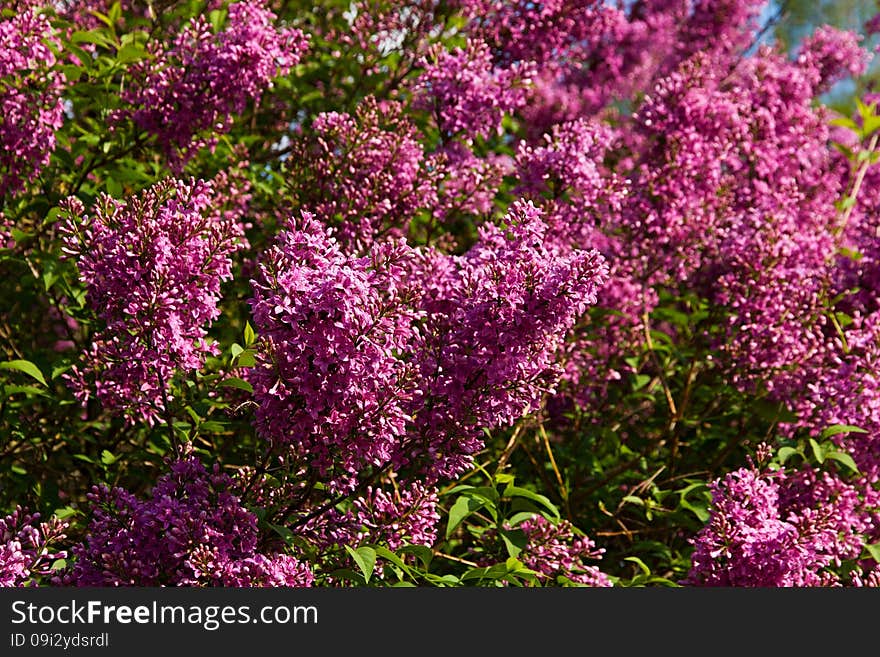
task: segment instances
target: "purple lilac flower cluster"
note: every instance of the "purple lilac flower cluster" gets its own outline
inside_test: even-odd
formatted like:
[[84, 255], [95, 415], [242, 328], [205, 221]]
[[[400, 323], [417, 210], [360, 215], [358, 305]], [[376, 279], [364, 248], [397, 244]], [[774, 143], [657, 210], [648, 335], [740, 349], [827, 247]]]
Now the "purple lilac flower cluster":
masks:
[[458, 476], [469, 465], [471, 455], [482, 446], [482, 429], [510, 425], [526, 413], [534, 411], [542, 397], [553, 390], [561, 373], [557, 360], [568, 332], [588, 307], [596, 302], [598, 290], [607, 277], [607, 265], [599, 253], [593, 250], [558, 252], [550, 248], [542, 211], [531, 202], [514, 202], [504, 220], [505, 228], [489, 225], [482, 227], [477, 243], [462, 257], [449, 257], [430, 251], [423, 254], [421, 268], [423, 296], [420, 304], [426, 315], [422, 351], [417, 357], [420, 381], [415, 411], [416, 426], [409, 450], [430, 456], [429, 479]]
[[105, 407], [122, 413], [131, 421], [155, 422], [166, 408], [168, 386], [177, 371], [199, 369], [206, 354], [216, 353], [216, 347], [207, 340], [205, 327], [218, 317], [222, 282], [231, 278], [231, 255], [244, 244], [242, 228], [237, 217], [228, 216], [219, 210], [212, 185], [204, 181], [181, 181], [168, 179], [123, 202], [103, 195], [90, 215], [76, 198], [67, 202], [65, 253], [76, 260], [81, 278], [88, 288], [88, 303], [104, 326], [94, 334], [83, 368], [74, 367], [67, 377], [78, 398], [84, 403], [94, 394]]
[[53, 49], [60, 45], [48, 18], [35, 7], [25, 7], [11, 17], [0, 19], [0, 196], [18, 191], [34, 179], [48, 163], [56, 142], [55, 134], [63, 122], [62, 90], [65, 80], [61, 73], [53, 69], [56, 59]]
[[517, 528], [524, 532], [526, 537], [526, 546], [518, 557], [526, 566], [539, 573], [540, 577], [549, 579], [563, 577], [583, 586], [600, 587], [611, 587], [613, 582], [598, 567], [587, 562], [601, 559], [604, 550], [596, 548], [595, 543], [589, 538], [578, 534], [569, 521], [561, 520], [555, 523], [540, 515], [536, 515], [517, 524]]
[[[198, 16], [185, 25], [168, 49], [159, 48], [152, 57], [134, 71], [135, 80], [124, 93], [123, 99], [132, 106], [115, 113], [116, 122], [130, 115], [138, 127], [156, 136], [173, 169], [178, 171], [196, 151], [215, 142], [218, 135], [228, 131], [234, 116], [242, 114], [250, 103], [259, 101], [263, 93], [271, 88], [273, 79], [286, 73], [298, 63], [307, 46], [306, 36], [298, 29], [280, 29], [274, 26], [275, 15], [260, 2], [229, 4], [225, 28], [215, 33], [205, 16]], [[212, 136], [203, 138], [198, 135], [206, 131]]]
[[498, 68], [493, 65], [490, 49], [486, 43], [470, 39], [465, 47], [450, 52], [438, 47], [433, 48], [424, 62], [424, 67], [414, 91], [417, 95], [416, 106], [427, 109], [436, 115], [439, 129], [448, 137], [459, 136], [469, 140], [478, 137], [485, 139], [502, 132], [502, 117], [522, 107], [526, 99], [526, 89], [532, 73], [526, 65], [517, 65], [507, 68]]
[[258, 406], [257, 421], [261, 434], [270, 441], [291, 444], [295, 453], [328, 478], [334, 487], [353, 488], [358, 472], [369, 466], [380, 467], [389, 462], [406, 429], [409, 368], [397, 353], [408, 351], [415, 334], [415, 315], [403, 276], [405, 259], [412, 255], [402, 243], [386, 242], [376, 246], [368, 256], [357, 258], [346, 256], [324, 226], [306, 213], [279, 236], [278, 243], [264, 255], [254, 289], [251, 312], [263, 341], [258, 351], [258, 364], [248, 374]]
[[448, 256], [435, 251], [418, 252], [399, 243], [385, 242], [360, 259], [344, 255], [331, 235], [309, 215], [285, 232], [263, 260], [253, 302], [254, 320], [265, 341], [259, 352], [260, 363], [249, 375], [259, 407], [257, 418], [261, 433], [272, 442], [293, 443], [298, 454], [323, 473], [339, 472], [338, 486], [354, 486], [356, 474], [364, 467], [407, 466], [419, 460], [429, 481], [461, 474], [481, 444], [481, 428], [508, 425], [533, 408], [560, 376], [556, 360], [567, 330], [594, 300], [608, 269], [598, 252], [553, 253], [543, 246], [546, 228], [536, 205], [518, 202], [506, 217], [507, 229], [483, 227], [478, 243], [464, 256]]
[[291, 191], [291, 201], [296, 208], [303, 208], [316, 215], [319, 220], [335, 228], [335, 237], [346, 251], [358, 251], [379, 238], [399, 238], [407, 235], [410, 223], [418, 211], [436, 205], [435, 184], [430, 174], [418, 131], [397, 102], [381, 101], [368, 96], [352, 115], [338, 112], [323, 112], [313, 120], [311, 137], [298, 139], [294, 144], [287, 165], [287, 171], [298, 184]]
[[0, 586], [5, 587], [27, 586], [42, 578], [51, 578], [55, 575], [53, 568], [57, 560], [64, 560], [67, 552], [56, 547], [66, 538], [67, 524], [55, 517], [46, 522], [40, 522], [40, 514], [29, 514], [19, 506], [15, 511], [0, 520]]
[[234, 490], [232, 479], [216, 466], [208, 471], [197, 458], [190, 456], [171, 463], [169, 472], [158, 480], [148, 499], [142, 500], [122, 488], [98, 487], [89, 496], [92, 517], [85, 541], [72, 549], [75, 565], [69, 575], [71, 585], [84, 586], [310, 586], [313, 576], [308, 566], [287, 555], [268, 555], [257, 552], [258, 536], [256, 516], [242, 506]]
[[[840, 585], [839, 577], [826, 567], [839, 564], [844, 559], [859, 559], [865, 534], [877, 539], [877, 512], [865, 512], [876, 505], [876, 500], [863, 500], [860, 492], [863, 488], [843, 481], [831, 475], [807, 469], [789, 474], [783, 471], [763, 472], [753, 467], [734, 471], [713, 484], [713, 511], [708, 523], [693, 540], [695, 548], [692, 558], [692, 567], [685, 584], [707, 586], [798, 587]], [[836, 500], [832, 506], [826, 502], [830, 499]]]

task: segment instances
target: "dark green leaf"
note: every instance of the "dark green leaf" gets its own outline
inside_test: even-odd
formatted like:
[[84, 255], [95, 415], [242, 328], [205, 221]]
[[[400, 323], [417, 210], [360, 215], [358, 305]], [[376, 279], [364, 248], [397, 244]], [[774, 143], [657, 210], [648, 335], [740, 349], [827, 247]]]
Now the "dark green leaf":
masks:
[[465, 495], [461, 495], [449, 510], [448, 520], [445, 537], [449, 538], [462, 521], [474, 512], [483, 507], [485, 502], [479, 500]]

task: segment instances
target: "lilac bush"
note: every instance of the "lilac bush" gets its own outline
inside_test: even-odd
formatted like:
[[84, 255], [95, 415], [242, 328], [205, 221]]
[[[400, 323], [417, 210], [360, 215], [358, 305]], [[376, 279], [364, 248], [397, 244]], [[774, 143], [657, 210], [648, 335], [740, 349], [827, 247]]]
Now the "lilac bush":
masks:
[[688, 586], [785, 587], [878, 585], [880, 383], [880, 184], [876, 65], [878, 18], [857, 32], [820, 24], [791, 43], [773, 36], [789, 17], [759, 0], [609, 2], [457, 0], [358, 0], [352, 3], [11, 1], [0, 3], [0, 382], [0, 583], [4, 586]]

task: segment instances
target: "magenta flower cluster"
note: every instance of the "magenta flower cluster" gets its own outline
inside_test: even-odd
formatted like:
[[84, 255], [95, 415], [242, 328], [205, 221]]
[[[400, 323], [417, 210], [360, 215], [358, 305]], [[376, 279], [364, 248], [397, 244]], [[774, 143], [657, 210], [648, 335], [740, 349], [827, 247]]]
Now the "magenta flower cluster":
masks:
[[256, 327], [265, 340], [258, 352], [258, 365], [248, 374], [254, 390], [259, 431], [270, 441], [292, 444], [295, 453], [342, 488], [352, 488], [364, 467], [415, 467], [429, 481], [461, 475], [482, 443], [482, 427], [506, 426], [536, 407], [542, 396], [552, 389], [560, 373], [556, 360], [567, 331], [595, 299], [608, 268], [594, 250], [557, 254], [544, 247], [546, 228], [536, 205], [517, 202], [506, 217], [507, 229], [490, 226], [482, 228], [479, 241], [463, 256], [451, 256], [385, 241], [360, 258], [345, 255], [325, 228], [308, 215], [290, 227], [263, 259], [252, 305]]
[[[116, 112], [115, 121], [130, 116], [138, 127], [155, 136], [173, 168], [179, 170], [198, 149], [212, 145], [219, 134], [227, 132], [235, 116], [242, 114], [250, 103], [259, 101], [264, 92], [271, 88], [273, 79], [286, 73], [298, 63], [307, 46], [307, 39], [299, 29], [278, 29], [274, 24], [275, 15], [260, 1], [229, 4], [225, 27], [215, 34], [205, 16], [198, 16], [185, 25], [167, 49], [160, 47], [151, 58], [134, 70], [132, 81], [122, 97], [131, 107]], [[211, 136], [200, 137], [203, 132]]]
[[[866, 500], [861, 493], [865, 488], [842, 480], [838, 477], [808, 469], [796, 472], [763, 472], [753, 467], [734, 471], [713, 485], [713, 511], [708, 523], [693, 540], [695, 548], [692, 558], [692, 568], [685, 583], [691, 585], [712, 586], [791, 587], [841, 585], [840, 578], [826, 567], [840, 565], [842, 560], [856, 560], [860, 557], [864, 535], [877, 537], [876, 490]], [[836, 501], [832, 506], [826, 502], [830, 499]]]
[[55, 134], [63, 122], [62, 90], [65, 80], [61, 73], [53, 69], [56, 59], [53, 49], [60, 45], [47, 16], [39, 12], [38, 8], [26, 7], [11, 17], [0, 19], [0, 196], [18, 191], [33, 180], [48, 163], [56, 142]]
[[142, 500], [122, 488], [98, 487], [89, 495], [92, 517], [85, 541], [72, 549], [76, 564], [69, 575], [71, 585], [84, 586], [309, 586], [313, 580], [309, 567], [288, 555], [264, 554], [257, 551], [258, 537], [256, 516], [242, 506], [234, 491], [233, 481], [216, 466], [208, 471], [197, 458], [189, 456], [170, 464], [170, 471], [157, 482], [148, 499]]
[[470, 464], [470, 456], [482, 446], [482, 429], [508, 426], [527, 413], [535, 411], [542, 397], [553, 390], [562, 372], [558, 360], [567, 334], [587, 308], [596, 302], [598, 290], [607, 277], [607, 264], [599, 253], [589, 249], [561, 252], [550, 249], [542, 211], [529, 201], [514, 202], [505, 218], [505, 229], [490, 224], [480, 229], [479, 239], [464, 256], [451, 257], [432, 252], [423, 254], [421, 268], [423, 296], [420, 306], [426, 313], [421, 352], [416, 359], [419, 371], [415, 432], [408, 449], [429, 458], [430, 469], [425, 473], [430, 479], [456, 477]]
[[68, 200], [65, 224], [65, 253], [76, 261], [81, 278], [88, 288], [87, 301], [102, 326], [95, 332], [82, 368], [75, 366], [67, 376], [78, 398], [85, 403], [94, 393], [105, 407], [122, 413], [130, 421], [155, 422], [167, 407], [167, 389], [177, 370], [198, 370], [206, 354], [216, 353], [216, 346], [207, 340], [206, 326], [218, 317], [222, 282], [231, 278], [231, 255], [244, 244], [242, 228], [237, 217], [227, 216], [217, 204], [218, 198], [209, 182], [192, 180], [187, 182], [168, 179], [123, 202], [103, 195], [90, 215], [77, 199]]
[[470, 39], [465, 47], [450, 52], [436, 46], [428, 55], [416, 87], [416, 105], [435, 114], [439, 128], [448, 138], [457, 136], [466, 139], [481, 137], [485, 139], [502, 132], [501, 122], [505, 114], [509, 114], [523, 106], [527, 97], [526, 91], [532, 72], [527, 65], [515, 65], [508, 68], [495, 67], [487, 43]]
[[340, 487], [353, 487], [358, 472], [368, 466], [382, 466], [390, 461], [406, 429], [407, 365], [396, 356], [413, 340], [415, 311], [409, 306], [402, 261], [411, 255], [406, 246], [389, 242], [376, 246], [370, 254], [361, 258], [347, 257], [322, 225], [307, 213], [279, 236], [278, 243], [265, 254], [254, 287], [252, 314], [263, 343], [258, 352], [258, 364], [248, 374], [258, 406], [256, 417], [261, 434], [271, 442], [292, 443], [295, 452]]
[[298, 187], [290, 191], [294, 205], [313, 213], [320, 221], [335, 228], [335, 237], [345, 251], [356, 251], [367, 246], [378, 238], [399, 238], [407, 235], [411, 221], [418, 211], [436, 205], [436, 191], [417, 129], [404, 113], [400, 103], [367, 97], [353, 115], [339, 112], [324, 112], [315, 117], [311, 127], [313, 132], [309, 137], [301, 137], [293, 144], [286, 170], [300, 182]]
[[16, 587], [34, 585], [42, 578], [51, 578], [57, 574], [53, 569], [57, 560], [63, 561], [67, 553], [58, 547], [65, 537], [68, 524], [54, 517], [46, 522], [40, 522], [40, 514], [29, 514], [19, 506], [14, 512], [0, 519], [0, 587]]
[[536, 515], [519, 523], [516, 528], [524, 532], [526, 539], [525, 547], [518, 557], [526, 566], [539, 573], [539, 577], [548, 579], [565, 578], [582, 586], [599, 587], [611, 587], [613, 582], [592, 562], [602, 558], [604, 550], [596, 548], [595, 544], [589, 537], [577, 534], [570, 522], [562, 519], [555, 523], [540, 515]]

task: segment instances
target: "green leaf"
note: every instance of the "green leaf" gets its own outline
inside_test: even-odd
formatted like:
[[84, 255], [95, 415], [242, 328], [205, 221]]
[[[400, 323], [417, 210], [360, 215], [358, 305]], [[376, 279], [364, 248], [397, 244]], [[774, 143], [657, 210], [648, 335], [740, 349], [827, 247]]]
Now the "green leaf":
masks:
[[53, 380], [70, 369], [73, 365], [69, 363], [61, 363], [63, 364], [54, 365], [52, 369], [51, 376], [50, 378]]
[[284, 526], [272, 524], [269, 524], [269, 527], [275, 531], [288, 545], [294, 545], [296, 536], [291, 530]]
[[795, 455], [801, 453], [798, 449], [788, 446], [784, 446], [778, 449], [777, 458], [779, 463], [783, 464], [790, 458]]
[[400, 548], [399, 552], [406, 554], [413, 554], [420, 560], [424, 568], [428, 569], [433, 559], [434, 554], [430, 547], [422, 545], [407, 545]]
[[542, 506], [557, 520], [561, 517], [560, 513], [556, 506], [545, 496], [524, 488], [511, 485], [509, 485], [505, 488], [503, 496], [508, 497], [521, 497], [536, 502]]
[[35, 395], [46, 397], [50, 396], [44, 390], [36, 386], [24, 385], [5, 385], [3, 388], [4, 395], [7, 397], [11, 396], [15, 394], [23, 393], [28, 396]]
[[825, 454], [823, 449], [821, 445], [814, 439], [810, 437], [809, 441], [813, 454], [817, 462], [821, 464], [825, 461]]
[[846, 453], [838, 451], [830, 451], [825, 454], [826, 459], [834, 460], [842, 464], [856, 474], [861, 474], [852, 456]]
[[866, 544], [864, 547], [865, 551], [877, 562], [880, 563], [880, 543], [875, 543], [873, 544]]
[[507, 576], [510, 571], [505, 563], [503, 564], [496, 564], [486, 567], [473, 568], [462, 575], [461, 580], [474, 579], [501, 579]]
[[209, 14], [209, 21], [215, 33], [219, 32], [226, 18], [226, 10], [219, 9], [217, 10], [212, 10]]
[[849, 315], [845, 313], [839, 311], [834, 313], [835, 318], [841, 327], [846, 327], [853, 323], [853, 318]]
[[376, 546], [375, 551], [377, 556], [387, 561], [404, 570], [408, 571], [409, 569], [403, 561], [397, 554], [382, 546]]
[[107, 179], [106, 184], [107, 192], [111, 197], [116, 198], [121, 198], [123, 195], [123, 187], [121, 183], [115, 178], [112, 177]]
[[864, 429], [853, 425], [835, 424], [826, 428], [821, 432], [820, 437], [823, 440], [842, 433], [869, 433]]
[[375, 567], [376, 557], [376, 552], [373, 548], [365, 546], [354, 549], [346, 545], [345, 548], [357, 565], [362, 573], [366, 582], [369, 582]]
[[120, 20], [121, 14], [121, 3], [117, 1], [118, 2], [114, 2], [108, 11], [108, 18], [110, 21], [111, 25], [115, 25], [116, 22]]
[[636, 374], [634, 378], [633, 386], [633, 390], [637, 391], [644, 387], [650, 382], [652, 377], [650, 375], [642, 374]]
[[501, 530], [500, 534], [510, 557], [514, 558], [518, 556], [526, 546], [527, 542], [527, 536], [523, 530], [516, 529], [512, 530]]
[[864, 119], [874, 114], [876, 107], [876, 103], [871, 103], [870, 105], [866, 105], [860, 98], [856, 97], [855, 100], [858, 112], [860, 116]]
[[143, 59], [146, 55], [146, 51], [142, 45], [137, 43], [128, 43], [119, 49], [116, 58], [117, 63], [125, 64]]
[[486, 486], [480, 486], [476, 487], [470, 487], [470, 489], [465, 492], [465, 494], [482, 499], [491, 504], [497, 503], [500, 497], [497, 491], [494, 487]]
[[240, 367], [252, 367], [256, 364], [254, 353], [251, 349], [244, 350], [238, 355], [236, 365]]
[[118, 457], [114, 456], [111, 452], [105, 449], [101, 454], [101, 462], [105, 465], [112, 465], [116, 461]]
[[256, 338], [255, 333], [249, 322], [246, 322], [243, 336], [245, 345], [249, 347], [254, 344]]
[[463, 495], [458, 498], [449, 511], [448, 520], [445, 537], [448, 539], [465, 518], [484, 506], [486, 503], [475, 498]]
[[634, 556], [626, 557], [625, 556], [624, 561], [629, 561], [636, 564], [640, 569], [645, 576], [650, 576], [651, 572], [650, 568], [638, 557]]
[[880, 128], [880, 116], [873, 115], [871, 116], [864, 117], [863, 121], [863, 125], [862, 132], [864, 136], [869, 136]]
[[101, 32], [92, 30], [94, 31], [75, 31], [71, 36], [71, 41], [74, 43], [90, 43], [108, 48], [113, 46], [113, 41]]
[[252, 385], [248, 382], [240, 378], [232, 377], [222, 380], [218, 385], [222, 387], [230, 387], [240, 389], [250, 393], [254, 392]]
[[847, 117], [838, 117], [829, 121], [829, 125], [847, 128], [853, 131], [858, 131], [858, 125], [851, 119]]
[[47, 383], [42, 373], [34, 363], [26, 360], [13, 360], [6, 362], [0, 363], [0, 369], [7, 370], [13, 370], [22, 372], [30, 376], [47, 387]]
[[226, 423], [212, 420], [207, 421], [203, 422], [199, 425], [199, 430], [209, 433], [222, 433], [227, 427]]

